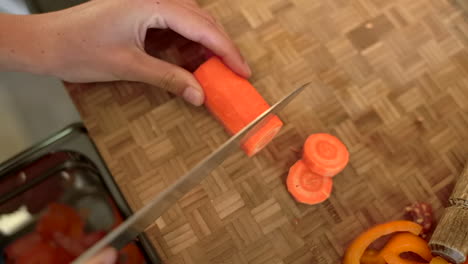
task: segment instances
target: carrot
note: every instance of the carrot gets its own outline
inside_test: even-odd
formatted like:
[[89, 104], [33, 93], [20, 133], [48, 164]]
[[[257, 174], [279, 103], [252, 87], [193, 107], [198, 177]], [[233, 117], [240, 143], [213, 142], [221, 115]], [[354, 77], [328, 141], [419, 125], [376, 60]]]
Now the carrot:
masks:
[[343, 170], [347, 165], [349, 158], [349, 153], [345, 145], [337, 138], [331, 135], [323, 133], [309, 135], [304, 145], [303, 152], [303, 159], [305, 163], [311, 171], [317, 174], [330, 177], [334, 176]]
[[298, 201], [302, 203], [309, 204], [317, 204], [323, 202], [331, 195], [333, 181], [330, 177], [326, 177], [316, 174], [309, 170], [303, 161], [299, 160], [290, 168], [289, 173], [287, 179], [287, 186], [288, 190], [294, 197]]
[[[253, 86], [245, 79], [237, 75], [231, 70], [217, 57], [211, 57], [198, 68], [194, 73], [196, 78], [203, 88], [205, 95], [205, 105], [215, 118], [220, 121], [229, 134], [234, 134], [238, 132], [270, 107], [269, 105]], [[250, 157], [254, 155], [268, 144], [280, 130], [283, 125], [282, 121], [275, 115], [263, 124], [261, 128], [252, 135], [243, 143], [242, 147], [246, 154]]]
[[409, 232], [413, 234], [418, 235], [422, 230], [422, 226], [419, 225], [411, 221], [393, 221], [377, 225], [369, 229], [356, 238], [347, 249], [345, 253], [343, 264], [360, 264], [360, 260], [367, 247], [373, 242], [382, 236], [384, 236], [396, 232]]
[[385, 260], [388, 264], [417, 264], [420, 262], [405, 259], [401, 258], [399, 254], [406, 252], [411, 252], [415, 253], [427, 261], [430, 261], [432, 258], [431, 252], [427, 243], [425, 240], [414, 234], [406, 232], [394, 235], [385, 246], [380, 253], [380, 254]]

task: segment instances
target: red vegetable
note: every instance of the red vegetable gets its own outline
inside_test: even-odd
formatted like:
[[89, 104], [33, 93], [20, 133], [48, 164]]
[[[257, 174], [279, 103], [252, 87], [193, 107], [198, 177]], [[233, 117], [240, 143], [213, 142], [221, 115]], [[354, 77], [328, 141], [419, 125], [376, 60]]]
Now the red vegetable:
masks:
[[[90, 247], [105, 236], [106, 232], [100, 231], [85, 233], [84, 228], [85, 223], [78, 212], [73, 208], [63, 204], [54, 203], [50, 205], [40, 218], [36, 226], [36, 231], [16, 240], [5, 249], [5, 253], [7, 258], [7, 263], [21, 264], [25, 263], [40, 264], [59, 264], [68, 263], [83, 253], [86, 249]], [[131, 244], [119, 251], [122, 260], [118, 263], [125, 264], [141, 264], [145, 262], [144, 257], [137, 246], [135, 244]], [[122, 218], [118, 212], [117, 208], [113, 206], [117, 224], [121, 222]]]
[[14, 263], [17, 264], [62, 264], [71, 262], [73, 260], [73, 256], [69, 255], [65, 250], [55, 247], [50, 243], [42, 242], [37, 244], [33, 247], [29, 249], [16, 259]]
[[80, 243], [86, 248], [88, 248], [95, 244], [98, 241], [103, 238], [106, 234], [106, 232], [102, 231], [97, 231], [95, 232], [89, 233], [84, 235], [81, 239]]
[[[194, 73], [195, 76], [203, 88], [205, 95], [205, 105], [210, 112], [219, 120], [230, 134], [235, 134], [269, 108], [268, 104], [253, 86], [245, 79], [237, 75], [231, 70], [217, 57], [212, 57], [200, 66]], [[242, 147], [248, 156], [253, 156], [270, 142], [282, 127], [283, 123], [277, 116], [274, 116], [265, 123], [261, 129], [260, 129], [244, 143]]]
[[62, 248], [72, 256], [76, 257], [82, 254], [86, 249], [90, 247], [99, 240], [105, 236], [105, 232], [99, 231], [83, 235], [80, 239], [73, 239], [64, 235], [61, 233], [54, 233], [53, 241], [56, 243], [58, 247]]
[[345, 145], [337, 138], [331, 135], [323, 133], [310, 135], [304, 144], [303, 153], [303, 161], [309, 168], [313, 172], [320, 175], [332, 177], [342, 171], [347, 165], [349, 158], [349, 154]]
[[14, 259], [19, 257], [32, 248], [34, 248], [37, 244], [42, 243], [43, 243], [42, 238], [36, 233], [32, 233], [24, 236], [18, 239], [13, 243], [6, 247], [5, 252], [6, 255], [8, 259]]
[[119, 259], [118, 264], [143, 264], [145, 261], [143, 256], [138, 248], [135, 244], [129, 244], [119, 251]]
[[39, 234], [43, 237], [48, 238], [53, 237], [53, 234], [57, 232], [69, 237], [73, 239], [79, 239], [83, 235], [84, 227], [84, 222], [81, 217], [76, 210], [68, 206], [63, 204], [54, 203], [49, 205], [46, 212], [40, 219], [37, 225], [36, 229]]
[[315, 204], [320, 203], [326, 200], [331, 194], [333, 181], [330, 177], [325, 177], [314, 173], [308, 169], [308, 168], [302, 160], [299, 160], [291, 167], [288, 175], [287, 182], [288, 191], [294, 196], [297, 201], [308, 204]]
[[405, 207], [406, 216], [411, 220], [419, 224], [423, 227], [423, 231], [420, 235], [422, 238], [427, 239], [429, 234], [431, 233], [434, 221], [433, 218], [432, 206], [430, 204], [422, 202], [416, 202], [409, 206]]

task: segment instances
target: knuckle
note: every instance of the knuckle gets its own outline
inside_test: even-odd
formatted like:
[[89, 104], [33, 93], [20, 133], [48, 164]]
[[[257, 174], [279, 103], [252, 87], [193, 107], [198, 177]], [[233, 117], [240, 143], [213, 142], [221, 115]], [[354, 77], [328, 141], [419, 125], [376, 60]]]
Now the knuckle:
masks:
[[200, 13], [203, 18], [208, 22], [211, 24], [216, 24], [217, 22], [217, 20], [208, 12], [204, 10], [201, 10]]
[[179, 88], [176, 84], [177, 76], [177, 74], [173, 71], [167, 71], [164, 73], [157, 79], [156, 84], [159, 88], [166, 90], [170, 92], [178, 95], [181, 92]]

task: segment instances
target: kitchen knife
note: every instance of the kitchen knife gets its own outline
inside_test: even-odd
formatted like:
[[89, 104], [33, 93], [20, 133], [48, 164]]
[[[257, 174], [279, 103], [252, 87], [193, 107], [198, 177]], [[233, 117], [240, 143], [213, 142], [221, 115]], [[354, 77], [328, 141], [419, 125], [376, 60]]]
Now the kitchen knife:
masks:
[[311, 83], [307, 83], [293, 91], [263, 113], [239, 132], [232, 137], [215, 151], [208, 156], [173, 184], [164, 190], [151, 201], [133, 214], [125, 221], [77, 258], [72, 264], [83, 263], [107, 246], [111, 246], [118, 249], [123, 247], [132, 241], [142, 232], [156, 221], [160, 216], [189, 191], [203, 180], [211, 171], [222, 163], [227, 157], [238, 149], [239, 144], [241, 144], [253, 134], [266, 122], [282, 109], [295, 97], [305, 89]]

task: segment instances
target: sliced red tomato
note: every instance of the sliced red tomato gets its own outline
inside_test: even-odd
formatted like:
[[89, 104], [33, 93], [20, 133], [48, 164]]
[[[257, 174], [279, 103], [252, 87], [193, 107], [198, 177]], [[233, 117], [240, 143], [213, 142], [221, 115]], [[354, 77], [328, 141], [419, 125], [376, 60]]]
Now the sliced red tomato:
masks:
[[52, 203], [54, 204], [49, 205], [46, 212], [40, 219], [38, 223], [36, 228], [38, 233], [40, 233], [43, 238], [52, 239], [54, 233], [61, 233], [73, 239], [79, 239], [83, 234], [84, 226], [85, 224], [76, 210], [66, 205], [57, 203]]
[[76, 257], [86, 250], [86, 247], [85, 247], [81, 244], [79, 240], [76, 240], [68, 237], [61, 233], [54, 233], [53, 236], [53, 240], [57, 246], [64, 250], [69, 254]]
[[13, 243], [6, 247], [5, 252], [6, 255], [8, 259], [14, 259], [19, 257], [32, 248], [33, 248], [38, 244], [42, 242], [42, 240], [40, 236], [36, 233], [30, 233], [14, 241]]
[[26, 251], [20, 256], [15, 260], [15, 264], [65, 264], [71, 262], [74, 258], [70, 255], [64, 250], [53, 246], [51, 243], [41, 242]]
[[90, 247], [99, 240], [104, 237], [106, 233], [102, 231], [93, 232], [88, 234], [83, 235], [80, 239], [73, 239], [68, 237], [61, 233], [53, 233], [53, 240], [57, 245], [59, 247], [65, 250], [69, 254], [76, 257], [83, 253], [86, 249]]
[[97, 231], [95, 232], [89, 233], [83, 236], [80, 241], [82, 245], [86, 248], [88, 248], [95, 244], [98, 241], [103, 238], [106, 234], [106, 232], [102, 231]]
[[120, 250], [119, 255], [119, 259], [118, 264], [141, 264], [145, 263], [145, 259], [140, 250], [135, 244], [128, 244], [128, 245]]

